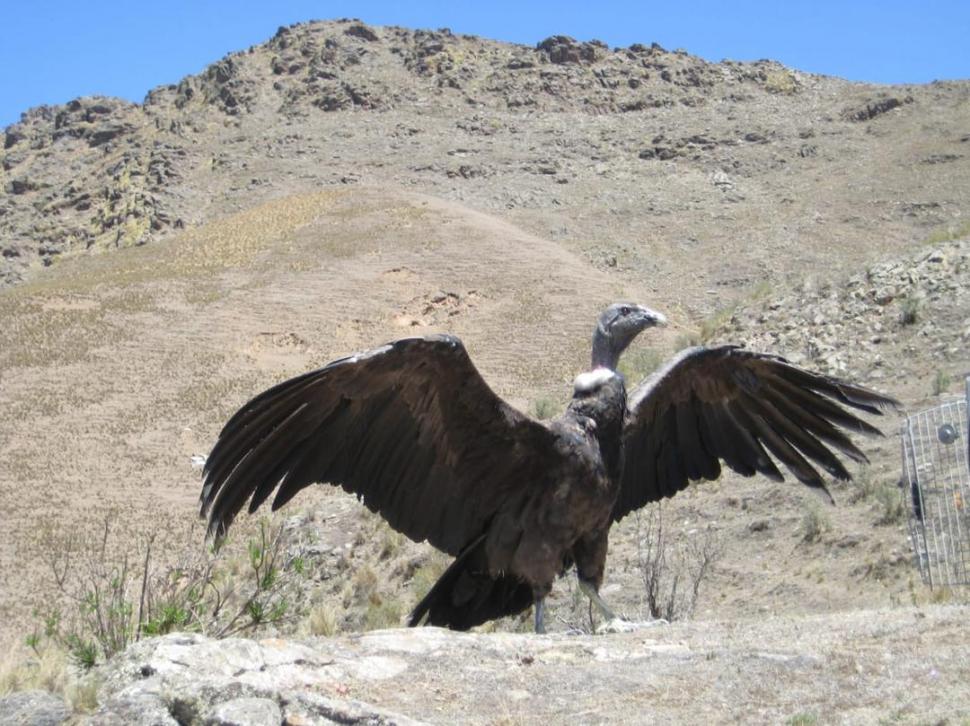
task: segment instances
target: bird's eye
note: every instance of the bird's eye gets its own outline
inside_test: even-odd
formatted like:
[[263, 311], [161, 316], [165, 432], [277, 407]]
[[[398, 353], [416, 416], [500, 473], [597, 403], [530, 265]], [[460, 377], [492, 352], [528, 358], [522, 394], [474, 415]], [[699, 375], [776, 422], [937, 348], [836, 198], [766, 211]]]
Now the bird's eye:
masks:
[[621, 307], [620, 312], [623, 315], [628, 315], [631, 311], [629, 307], [625, 306]]

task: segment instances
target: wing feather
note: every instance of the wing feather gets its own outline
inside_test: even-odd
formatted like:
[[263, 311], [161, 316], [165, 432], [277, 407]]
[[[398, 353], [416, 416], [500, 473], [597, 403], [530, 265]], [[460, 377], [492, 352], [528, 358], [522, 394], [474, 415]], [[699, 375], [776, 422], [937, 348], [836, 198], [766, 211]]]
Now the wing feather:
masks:
[[557, 456], [554, 435], [548, 428], [516, 411], [496, 396], [482, 379], [459, 340], [447, 335], [401, 340], [333, 363], [279, 384], [256, 396], [228, 419], [206, 463], [201, 499], [201, 513], [209, 518], [209, 533], [221, 537], [248, 500], [251, 513], [272, 496], [275, 511], [309, 484], [329, 482], [357, 495], [371, 510], [379, 513], [395, 528], [417, 541], [426, 540], [453, 555], [482, 531], [513, 489], [540, 485], [541, 474]]
[[683, 351], [631, 392], [624, 434], [624, 470], [612, 519], [617, 520], [646, 503], [676, 494], [692, 480], [713, 479], [720, 475], [720, 461], [746, 477], [759, 473], [779, 482], [784, 478], [775, 458], [802, 483], [828, 493], [825, 482], [816, 465], [837, 479], [850, 479], [850, 474], [833, 449], [856, 461], [867, 461], [864, 453], [851, 441], [844, 431], [880, 436], [880, 431], [857, 416], [851, 409], [878, 415], [900, 402], [869, 389], [796, 367], [780, 357], [749, 352], [733, 345], [714, 348], [693, 348]]

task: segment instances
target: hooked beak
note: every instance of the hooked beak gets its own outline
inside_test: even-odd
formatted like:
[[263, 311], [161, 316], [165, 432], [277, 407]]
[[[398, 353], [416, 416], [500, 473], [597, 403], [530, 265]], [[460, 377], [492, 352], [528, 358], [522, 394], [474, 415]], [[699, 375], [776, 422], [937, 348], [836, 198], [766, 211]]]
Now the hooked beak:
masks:
[[645, 307], [643, 306], [638, 306], [640, 316], [643, 321], [645, 327], [666, 326], [668, 322], [667, 318], [661, 313]]

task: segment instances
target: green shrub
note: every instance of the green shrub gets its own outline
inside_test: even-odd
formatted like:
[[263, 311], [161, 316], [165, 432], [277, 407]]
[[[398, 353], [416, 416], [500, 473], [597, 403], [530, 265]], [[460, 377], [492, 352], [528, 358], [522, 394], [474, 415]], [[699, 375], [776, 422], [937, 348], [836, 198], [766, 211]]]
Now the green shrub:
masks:
[[952, 382], [949, 374], [942, 370], [937, 370], [933, 382], [932, 390], [934, 396], [939, 396], [948, 391]]
[[625, 378], [629, 386], [635, 386], [652, 373], [664, 362], [660, 353], [654, 349], [642, 347], [629, 349], [619, 363], [618, 368]]
[[922, 306], [919, 298], [914, 296], [904, 297], [900, 302], [900, 323], [905, 326], [913, 325], [919, 321]]
[[903, 521], [907, 515], [907, 510], [898, 487], [888, 482], [884, 482], [875, 492], [875, 498], [878, 505], [879, 516], [877, 520], [877, 524], [895, 524]]
[[36, 652], [50, 644], [62, 649], [75, 666], [86, 671], [139, 639], [178, 631], [198, 631], [220, 638], [281, 621], [289, 615], [289, 604], [283, 593], [286, 572], [295, 572], [300, 567], [282, 567], [282, 528], [271, 533], [265, 521], [261, 522], [258, 535], [246, 543], [244, 563], [231, 549], [189, 554], [174, 566], [157, 566], [153, 560], [154, 536], [143, 540], [137, 566], [133, 566], [127, 553], [114, 556], [113, 527], [117, 514], [105, 517], [103, 528], [94, 542], [75, 533], [49, 537], [46, 543], [54, 580], [68, 606], [36, 613], [41, 625], [28, 635], [25, 643]]

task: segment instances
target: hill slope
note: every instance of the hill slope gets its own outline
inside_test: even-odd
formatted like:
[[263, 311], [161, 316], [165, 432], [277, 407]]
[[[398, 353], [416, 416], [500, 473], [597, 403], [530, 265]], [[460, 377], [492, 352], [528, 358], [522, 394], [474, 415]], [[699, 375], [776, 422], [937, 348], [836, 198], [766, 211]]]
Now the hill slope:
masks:
[[[797, 270], [854, 266], [921, 239], [934, 229], [965, 223], [970, 164], [968, 117], [970, 82], [880, 88], [805, 74], [769, 62], [712, 64], [680, 52], [638, 45], [619, 50], [554, 36], [535, 49], [441, 32], [373, 28], [348, 21], [283, 27], [269, 42], [223, 58], [200, 74], [150, 92], [141, 106], [108, 99], [80, 99], [64, 106], [33, 109], [7, 130], [0, 158], [0, 275], [10, 283], [66, 254], [140, 244], [271, 199], [337, 184], [391, 183], [489, 210], [541, 236], [557, 239], [598, 266], [652, 279], [661, 297], [676, 297], [702, 311], [734, 297], [738, 288], [767, 279], [785, 279]], [[684, 259], [718, 260], [685, 273]]]

